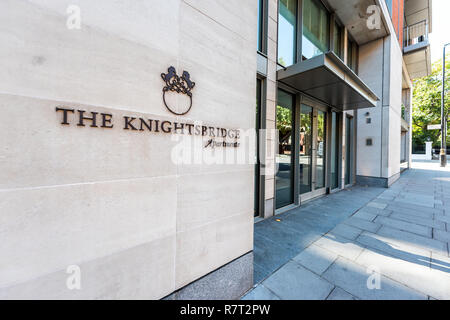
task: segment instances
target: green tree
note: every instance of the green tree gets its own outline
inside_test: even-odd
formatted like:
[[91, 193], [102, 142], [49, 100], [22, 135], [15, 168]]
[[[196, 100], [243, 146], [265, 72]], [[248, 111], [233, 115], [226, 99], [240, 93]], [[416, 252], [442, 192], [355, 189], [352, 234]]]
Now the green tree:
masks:
[[[442, 82], [442, 60], [441, 60], [433, 64], [431, 75], [414, 81], [413, 102], [413, 139], [413, 144], [418, 145], [424, 145], [427, 140], [433, 141], [433, 146], [439, 146], [441, 139], [441, 130], [428, 130], [427, 126], [431, 124], [441, 124], [441, 104]], [[446, 60], [446, 92], [448, 92], [450, 84], [450, 56]], [[448, 120], [449, 103], [448, 94], [446, 94], [445, 107]], [[449, 137], [447, 137], [447, 142], [450, 143]]]

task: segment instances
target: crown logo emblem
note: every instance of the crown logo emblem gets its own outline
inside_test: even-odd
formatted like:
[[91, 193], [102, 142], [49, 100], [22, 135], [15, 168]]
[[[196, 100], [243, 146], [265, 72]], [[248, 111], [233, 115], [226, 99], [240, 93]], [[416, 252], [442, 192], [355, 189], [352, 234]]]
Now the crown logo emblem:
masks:
[[[163, 100], [166, 107], [169, 111], [176, 115], [184, 115], [188, 113], [192, 107], [192, 90], [195, 86], [195, 82], [191, 81], [189, 72], [184, 71], [181, 77], [177, 75], [175, 67], [171, 66], [168, 69], [167, 73], [162, 73], [161, 76], [166, 85], [163, 88]], [[173, 93], [183, 94], [189, 97], [189, 106], [185, 108], [182, 112], [176, 111], [167, 101], [166, 94], [170, 92], [175, 92]]]

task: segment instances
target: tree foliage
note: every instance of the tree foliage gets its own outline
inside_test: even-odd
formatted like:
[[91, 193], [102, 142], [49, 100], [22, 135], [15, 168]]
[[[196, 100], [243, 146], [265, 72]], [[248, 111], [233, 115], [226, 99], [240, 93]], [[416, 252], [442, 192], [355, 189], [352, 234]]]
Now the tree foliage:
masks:
[[[433, 141], [433, 146], [439, 146], [441, 139], [441, 130], [427, 130], [428, 125], [441, 123], [441, 104], [442, 82], [442, 60], [441, 60], [433, 64], [431, 75], [414, 81], [413, 102], [413, 144], [418, 145], [424, 145], [427, 140]], [[448, 92], [450, 86], [450, 56], [448, 55], [446, 59], [446, 92]], [[450, 99], [448, 99], [448, 93], [446, 95], [445, 104], [446, 114], [448, 115]], [[450, 143], [449, 136], [446, 141]]]

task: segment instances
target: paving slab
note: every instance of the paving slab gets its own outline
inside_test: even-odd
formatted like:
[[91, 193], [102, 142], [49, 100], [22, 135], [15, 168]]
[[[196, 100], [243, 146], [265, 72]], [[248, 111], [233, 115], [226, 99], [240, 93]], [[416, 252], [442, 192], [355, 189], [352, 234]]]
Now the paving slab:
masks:
[[384, 209], [380, 209], [372, 207], [368, 207], [366, 206], [359, 210], [359, 212], [365, 212], [372, 213], [377, 215], [388, 216], [393, 212], [392, 210]]
[[295, 254], [290, 250], [286, 248], [281, 245], [275, 243], [269, 239], [255, 233], [254, 240], [265, 244], [264, 245], [254, 246], [254, 264], [259, 265], [258, 272], [259, 272], [258, 277], [260, 279], [267, 277], [281, 266], [289, 261]]
[[390, 238], [384, 237], [377, 234], [373, 234], [368, 232], [365, 232], [358, 237], [356, 241], [367, 247], [367, 249], [373, 250], [377, 250], [387, 255], [402, 259], [410, 262], [419, 264], [428, 267], [430, 266], [431, 256], [432, 252], [412, 246], [399, 241], [396, 241]]
[[376, 222], [382, 225], [409, 232], [420, 235], [430, 238], [432, 238], [432, 228], [425, 226], [400, 220], [394, 219], [390, 217], [377, 217], [375, 221]]
[[313, 244], [312, 245], [300, 253], [300, 254], [293, 258], [293, 262], [294, 261], [298, 263], [317, 274], [320, 275], [336, 260], [338, 256], [337, 254]]
[[390, 202], [387, 208], [388, 209], [407, 210], [404, 212], [410, 212], [415, 213], [420, 212], [424, 213], [441, 214], [443, 213], [443, 210], [425, 206], [423, 206], [419, 204], [413, 204], [408, 202], [398, 201], [393, 201], [391, 202]]
[[335, 284], [354, 296], [360, 299], [369, 300], [427, 300], [427, 295], [419, 293], [409, 288], [382, 275], [374, 274], [380, 278], [380, 289], [369, 289], [367, 284], [372, 273], [368, 273], [368, 269], [356, 263], [344, 258], [339, 258], [322, 276], [330, 282]]
[[242, 300], [281, 300], [280, 298], [268, 289], [262, 285], [259, 285], [256, 287], [242, 298]]
[[392, 213], [389, 218], [410, 222], [417, 224], [434, 228], [442, 230], [445, 230], [445, 223], [441, 221], [436, 220], [429, 218], [423, 218], [421, 217], [404, 214], [398, 213]]
[[355, 297], [342, 289], [338, 287], [335, 287], [335, 288], [330, 294], [327, 298], [327, 300], [336, 300], [340, 301], [349, 300], [357, 300]]
[[380, 224], [372, 222], [362, 219], [356, 217], [352, 217], [344, 221], [345, 225], [346, 224], [366, 231], [375, 232], [382, 226]]
[[334, 286], [317, 275], [298, 264], [298, 263], [291, 261], [276, 272], [269, 278], [263, 282], [263, 285], [282, 299], [285, 300], [323, 300], [327, 298], [334, 287]]
[[377, 216], [377, 214], [366, 212], [368, 211], [361, 211], [361, 210], [359, 211], [352, 216], [354, 217], [365, 220], [373, 222]]
[[444, 256], [447, 252], [447, 247], [446, 243], [433, 239], [428, 238], [408, 232], [403, 231], [385, 226], [383, 226], [377, 233], [377, 234], [395, 239], [404, 243], [408, 245], [412, 245], [417, 247], [435, 252]]
[[387, 206], [387, 204], [380, 201], [382, 200], [380, 199], [377, 201], [373, 201], [367, 204], [368, 207], [372, 207], [380, 209], [385, 209]]
[[358, 258], [356, 262], [366, 267], [373, 266], [377, 267], [380, 273], [406, 286], [426, 295], [432, 296], [438, 299], [442, 299], [446, 300], [450, 299], [450, 277], [442, 276], [438, 274], [443, 272], [430, 269], [429, 267], [388, 256], [372, 250], [365, 250]]
[[343, 237], [328, 234], [313, 243], [316, 245], [332, 252], [343, 257], [345, 257], [351, 260], [355, 260], [361, 253], [365, 246], [363, 246]]
[[419, 209], [412, 209], [400, 207], [389, 205], [386, 210], [391, 210], [392, 214], [396, 214], [397, 213], [406, 215], [411, 216], [421, 217], [427, 219], [432, 219], [435, 214], [434, 212], [428, 212], [422, 211]]
[[279, 223], [267, 223], [263, 222], [255, 227], [254, 232], [264, 237], [269, 237], [271, 241], [272, 241], [278, 244], [282, 243], [284, 247], [288, 250], [299, 251], [305, 248], [308, 244], [305, 240], [305, 235], [311, 232], [305, 228], [301, 230], [297, 230], [284, 226]]
[[267, 277], [271, 274], [271, 270], [260, 266], [255, 263], [253, 265], [253, 280], [254, 284], [260, 283], [261, 282]]
[[336, 236], [340, 236], [347, 239], [351, 240], [355, 240], [363, 231], [364, 230], [345, 224], [342, 223], [337, 226], [328, 233]]

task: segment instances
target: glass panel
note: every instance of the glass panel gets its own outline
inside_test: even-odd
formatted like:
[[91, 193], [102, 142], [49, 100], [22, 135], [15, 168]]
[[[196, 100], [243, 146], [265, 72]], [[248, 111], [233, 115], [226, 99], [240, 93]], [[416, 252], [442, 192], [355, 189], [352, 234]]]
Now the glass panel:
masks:
[[353, 45], [352, 41], [348, 40], [347, 55], [347, 66], [352, 69], [353, 69], [352, 64], [353, 66], [353, 54], [352, 45]]
[[339, 134], [338, 117], [336, 112], [332, 112], [332, 116], [331, 123], [332, 121], [331, 144], [331, 190], [338, 188], [339, 184], [338, 178], [339, 169], [338, 171], [339, 157]]
[[356, 43], [350, 40], [348, 40], [348, 45], [347, 52], [348, 58], [347, 62], [347, 66], [353, 70], [355, 72], [356, 72], [357, 60], [357, 53], [358, 47]]
[[280, 0], [279, 13], [278, 38], [278, 63], [285, 66], [293, 65], [296, 61], [296, 45], [297, 23], [297, 0]]
[[326, 9], [319, 1], [311, 0], [303, 0], [303, 20], [302, 51], [303, 59], [306, 60], [324, 53], [329, 50], [329, 15]]
[[317, 141], [316, 164], [316, 184], [315, 188], [320, 189], [325, 187], [325, 163], [326, 157], [325, 159], [326, 151], [326, 117], [325, 113], [319, 110], [317, 116]]
[[259, 79], [257, 79], [256, 103], [256, 126], [255, 124], [256, 132], [256, 151], [255, 174], [254, 185], [255, 189], [254, 194], [254, 217], [259, 216], [259, 196], [260, 178], [259, 163], [260, 165], [259, 156], [259, 147], [260, 143], [259, 138], [260, 122], [262, 94], [262, 81]]
[[279, 132], [279, 150], [277, 158], [278, 171], [276, 177], [276, 209], [281, 208], [293, 203], [293, 170], [294, 166], [292, 153], [293, 149], [293, 124], [294, 120], [293, 116], [294, 104], [294, 96], [281, 90], [278, 90], [277, 121], [277, 129]]
[[352, 159], [353, 147], [353, 119], [349, 117], [346, 117], [346, 167], [345, 184], [347, 185], [351, 184]]
[[263, 28], [263, 1], [265, 0], [257, 0], [258, 2], [258, 24], [257, 28], [258, 28], [257, 47], [258, 51], [262, 52]]
[[334, 53], [342, 59], [342, 30], [340, 26], [336, 23], [335, 22], [333, 38], [334, 44]]
[[311, 178], [311, 169], [312, 160], [311, 162], [312, 150], [312, 121], [313, 117], [312, 108], [303, 104], [301, 107], [300, 120], [300, 144], [299, 159], [300, 165], [299, 184], [300, 194], [308, 193], [312, 191]]

